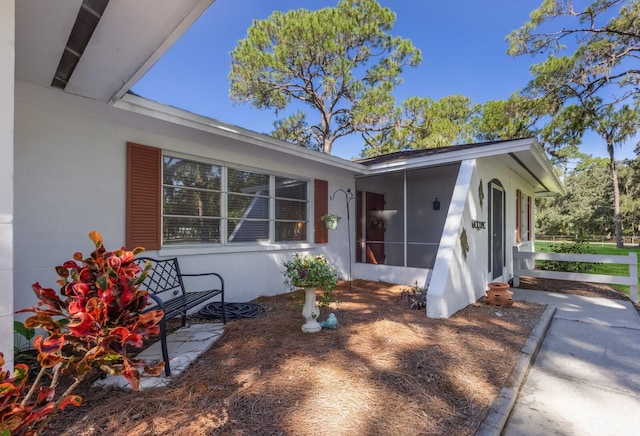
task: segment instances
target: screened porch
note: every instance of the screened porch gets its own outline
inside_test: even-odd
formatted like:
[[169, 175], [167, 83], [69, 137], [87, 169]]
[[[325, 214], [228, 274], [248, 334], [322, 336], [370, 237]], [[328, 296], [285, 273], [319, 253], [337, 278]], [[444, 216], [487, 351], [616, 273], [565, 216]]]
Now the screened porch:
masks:
[[436, 258], [439, 244], [459, 169], [459, 163], [385, 173], [372, 176], [364, 176], [356, 179], [356, 233], [355, 262], [369, 264], [426, 269], [432, 269]]

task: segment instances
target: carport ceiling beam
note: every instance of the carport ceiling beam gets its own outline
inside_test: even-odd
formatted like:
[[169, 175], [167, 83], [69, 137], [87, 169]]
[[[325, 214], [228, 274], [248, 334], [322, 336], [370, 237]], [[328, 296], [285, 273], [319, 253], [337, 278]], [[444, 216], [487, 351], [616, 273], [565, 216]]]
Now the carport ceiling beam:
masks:
[[59, 63], [55, 74], [51, 84], [52, 87], [65, 88], [93, 34], [110, 0], [83, 0]]

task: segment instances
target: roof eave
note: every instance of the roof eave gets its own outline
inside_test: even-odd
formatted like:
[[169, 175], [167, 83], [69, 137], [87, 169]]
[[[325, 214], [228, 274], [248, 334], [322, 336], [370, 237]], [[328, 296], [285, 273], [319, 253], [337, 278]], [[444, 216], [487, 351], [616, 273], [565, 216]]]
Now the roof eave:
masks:
[[334, 156], [312, 150], [283, 141], [249, 130], [233, 125], [224, 123], [214, 119], [160, 103], [131, 94], [126, 94], [114, 103], [114, 107], [204, 132], [238, 140], [271, 150], [275, 152], [297, 157], [301, 157], [305, 159], [351, 172], [357, 175], [368, 174], [371, 170], [363, 165]]
[[[564, 187], [553, 169], [551, 163], [537, 139], [532, 137], [510, 141], [502, 141], [476, 148], [468, 148], [457, 150], [452, 146], [450, 151], [445, 153], [405, 159], [400, 158], [393, 161], [370, 165], [371, 173], [378, 174], [415, 169], [495, 156], [511, 156], [513, 160], [530, 173], [539, 184], [540, 190], [536, 192], [536, 196], [561, 195], [565, 193]], [[533, 158], [530, 166], [515, 157], [519, 154], [525, 154]]]

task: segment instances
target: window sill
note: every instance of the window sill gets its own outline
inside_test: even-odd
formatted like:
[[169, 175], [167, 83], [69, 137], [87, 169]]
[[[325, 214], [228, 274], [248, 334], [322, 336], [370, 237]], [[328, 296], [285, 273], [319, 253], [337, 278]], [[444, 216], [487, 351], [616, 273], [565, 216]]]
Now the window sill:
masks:
[[158, 255], [164, 257], [194, 255], [234, 253], [262, 252], [269, 251], [302, 250], [311, 249], [315, 248], [315, 244], [308, 242], [302, 242], [298, 243], [284, 243], [280, 244], [274, 243], [238, 245], [207, 245], [203, 246], [197, 245], [171, 246], [161, 248], [158, 252]]

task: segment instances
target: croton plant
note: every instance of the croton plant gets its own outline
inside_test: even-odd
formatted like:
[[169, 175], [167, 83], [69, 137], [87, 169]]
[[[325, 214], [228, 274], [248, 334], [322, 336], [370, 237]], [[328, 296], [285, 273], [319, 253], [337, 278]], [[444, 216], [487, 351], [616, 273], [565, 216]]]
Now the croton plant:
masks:
[[[44, 288], [38, 283], [31, 285], [38, 299], [37, 306], [24, 309], [17, 312], [34, 312], [24, 323], [25, 327], [42, 328], [47, 334], [35, 337], [33, 344], [38, 353], [37, 359], [41, 369], [32, 385], [27, 384], [28, 366], [21, 364], [15, 365], [14, 377], [9, 379], [9, 373], [0, 372], [0, 434], [36, 434], [36, 424], [43, 426], [58, 411], [71, 404], [79, 407], [83, 399], [70, 393], [91, 371], [101, 371], [114, 375], [123, 375], [135, 390], [139, 388], [140, 372], [143, 368], [148, 375], [160, 375], [164, 365], [162, 361], [152, 366], [129, 356], [130, 348], [140, 348], [147, 337], [158, 334], [162, 311], [154, 310], [143, 313], [148, 301], [148, 291], [139, 288], [151, 265], [142, 268], [132, 261], [144, 249], [106, 251], [99, 232], [92, 231], [88, 234], [96, 248], [86, 259], [79, 251], [73, 255], [73, 259], [56, 268], [60, 296], [53, 288]], [[73, 382], [61, 395], [55, 396], [61, 374], [68, 375]], [[5, 362], [0, 357], [0, 366]]]

